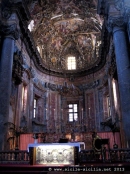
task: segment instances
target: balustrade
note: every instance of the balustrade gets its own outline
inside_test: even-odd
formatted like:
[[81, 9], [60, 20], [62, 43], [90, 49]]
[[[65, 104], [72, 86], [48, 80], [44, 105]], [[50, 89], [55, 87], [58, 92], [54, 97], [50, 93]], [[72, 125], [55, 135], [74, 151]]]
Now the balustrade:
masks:
[[[81, 150], [79, 153], [79, 164], [82, 164], [80, 165], [90, 162], [88, 163], [98, 162], [102, 163], [103, 162], [107, 163], [126, 162], [130, 162], [130, 149], [106, 149], [101, 151], [97, 153], [93, 150], [91, 149], [89, 150]], [[29, 152], [25, 150], [16, 150], [12, 151], [0, 151], [0, 163], [4, 163], [23, 164], [29, 164]]]
[[13, 150], [15, 151], [0, 151], [0, 163], [27, 163], [28, 165], [29, 161], [29, 153], [25, 150], [15, 150], [17, 151]]
[[82, 150], [79, 154], [79, 162], [80, 164], [84, 164], [90, 162], [101, 162], [105, 163], [103, 162], [109, 163], [124, 162], [130, 162], [130, 149], [107, 149], [103, 150], [99, 151], [101, 152], [97, 152], [93, 150]]

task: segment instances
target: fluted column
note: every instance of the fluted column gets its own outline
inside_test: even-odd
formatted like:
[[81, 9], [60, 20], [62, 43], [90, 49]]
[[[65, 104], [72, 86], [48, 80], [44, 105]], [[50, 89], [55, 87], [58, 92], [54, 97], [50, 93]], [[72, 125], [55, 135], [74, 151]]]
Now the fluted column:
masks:
[[114, 47], [115, 47], [116, 63], [117, 67], [118, 79], [119, 88], [121, 104], [122, 118], [123, 128], [125, 133], [125, 137], [127, 145], [130, 147], [130, 128], [129, 130], [130, 124], [130, 62], [129, 49], [127, 41], [125, 28], [124, 25], [124, 21], [122, 17], [114, 18], [114, 17], [109, 19], [109, 26], [111, 26], [113, 35]]
[[5, 24], [1, 26], [2, 28], [2, 34], [4, 37], [3, 36], [2, 50], [0, 60], [0, 150], [5, 148], [4, 139], [5, 136], [6, 138], [6, 132], [4, 124], [8, 121], [9, 113], [9, 108], [11, 89], [12, 71], [13, 60], [14, 48], [14, 42], [16, 38], [17, 40], [19, 36], [19, 32], [16, 23], [10, 21], [10, 22]]

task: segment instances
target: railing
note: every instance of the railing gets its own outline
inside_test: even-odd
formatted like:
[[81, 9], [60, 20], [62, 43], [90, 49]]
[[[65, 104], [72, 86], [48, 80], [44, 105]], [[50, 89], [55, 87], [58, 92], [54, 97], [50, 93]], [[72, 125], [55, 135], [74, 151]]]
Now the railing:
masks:
[[[97, 152], [93, 150], [81, 150], [79, 153], [79, 157], [78, 155], [79, 160], [79, 164], [91, 163], [96, 162], [104, 163], [104, 162], [108, 163], [125, 162], [130, 162], [130, 149], [112, 149], [106, 150], [107, 149]], [[12, 151], [0, 151], [0, 163], [5, 163], [22, 164], [29, 164], [30, 162], [29, 156], [29, 152], [25, 150], [16, 150]]]
[[101, 162], [105, 163], [104, 162], [108, 163], [125, 162], [130, 162], [130, 149], [110, 149], [108, 150], [103, 150], [98, 152], [93, 150], [82, 150], [79, 154], [79, 162], [80, 164], [84, 164], [90, 162]]
[[111, 149], [109, 150], [110, 156], [110, 161], [113, 162], [117, 162], [115, 161], [120, 162], [130, 162], [130, 149]]
[[25, 150], [15, 150], [13, 151], [0, 151], [0, 163], [16, 163], [14, 164], [19, 163], [20, 165], [20, 163], [24, 164], [28, 164], [29, 162], [29, 153]]

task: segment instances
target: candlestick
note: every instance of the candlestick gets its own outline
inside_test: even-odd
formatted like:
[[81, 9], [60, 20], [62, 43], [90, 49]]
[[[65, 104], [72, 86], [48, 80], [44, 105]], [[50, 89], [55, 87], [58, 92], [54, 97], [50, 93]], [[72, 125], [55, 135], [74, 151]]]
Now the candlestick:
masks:
[[46, 109], [46, 120], [48, 120], [47, 107]]
[[63, 109], [61, 109], [61, 120], [63, 117]]
[[54, 110], [54, 120], [56, 120], [55, 109]]
[[82, 120], [83, 118], [83, 107], [82, 109]]
[[90, 116], [90, 107], [89, 109], [89, 118]]

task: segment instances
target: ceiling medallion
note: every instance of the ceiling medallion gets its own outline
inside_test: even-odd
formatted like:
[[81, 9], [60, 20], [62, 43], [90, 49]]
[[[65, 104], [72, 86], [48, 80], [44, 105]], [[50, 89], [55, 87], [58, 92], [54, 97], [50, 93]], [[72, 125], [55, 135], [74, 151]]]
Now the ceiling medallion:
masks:
[[54, 58], [51, 58], [51, 62], [54, 63], [56, 63], [57, 60], [56, 57], [52, 57]]

